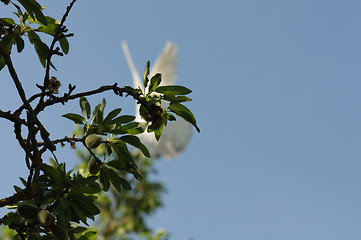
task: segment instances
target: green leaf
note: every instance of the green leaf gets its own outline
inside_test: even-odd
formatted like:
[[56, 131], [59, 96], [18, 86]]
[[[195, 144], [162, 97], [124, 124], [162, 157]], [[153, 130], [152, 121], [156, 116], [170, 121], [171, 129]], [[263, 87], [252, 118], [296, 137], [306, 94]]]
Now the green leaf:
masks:
[[22, 189], [19, 187], [15, 185], [13, 187], [14, 189], [17, 193], [23, 190], [24, 189]]
[[115, 143], [117, 144], [112, 144], [113, 149], [114, 149], [117, 154], [117, 155], [121, 160], [126, 162], [128, 165], [128, 163], [131, 164], [133, 163], [133, 159], [126, 145], [127, 144], [121, 143]]
[[99, 103], [93, 110], [92, 114], [91, 123], [95, 122], [97, 123], [98, 114], [101, 114], [100, 110], [99, 110], [101, 105]]
[[42, 12], [42, 8], [41, 5], [34, 0], [17, 0], [28, 12], [33, 19], [35, 20], [34, 15], [36, 16], [36, 19], [40, 21], [43, 25], [47, 25], [47, 21], [45, 17]]
[[13, 33], [6, 35], [2, 38], [0, 42], [0, 46], [4, 49], [8, 50], [10, 52], [12, 48], [12, 46], [15, 41], [16, 35]]
[[68, 54], [69, 50], [69, 43], [66, 37], [62, 37], [58, 40], [60, 44], [60, 46], [62, 50], [65, 54]]
[[131, 170], [131, 172], [135, 178], [139, 181], [142, 181], [142, 176], [138, 168], [137, 167], [133, 167]]
[[132, 190], [132, 188], [129, 182], [125, 179], [121, 177], [120, 176], [120, 180], [123, 188], [127, 190]]
[[17, 50], [19, 53], [23, 51], [22, 50], [24, 49], [24, 40], [21, 38], [23, 37], [17, 36], [16, 35], [15, 42], [16, 40]]
[[116, 160], [112, 160], [106, 163], [106, 165], [113, 167], [116, 169], [121, 170], [127, 170], [131, 168], [131, 165], [128, 163], [124, 161], [122, 161], [119, 159], [114, 159]]
[[38, 55], [39, 60], [41, 64], [43, 67], [44, 69], [46, 66], [46, 59], [41, 57]]
[[192, 101], [192, 99], [188, 97], [184, 96], [177, 96], [169, 94], [164, 94], [163, 97], [164, 100], [172, 102], [183, 102]]
[[94, 182], [92, 183], [81, 187], [82, 192], [88, 194], [92, 194], [99, 193], [101, 191], [99, 187], [99, 184], [96, 182]]
[[0, 18], [0, 21], [7, 25], [11, 25], [15, 24], [15, 21], [13, 19], [9, 18]]
[[169, 121], [176, 121], [176, 119], [173, 114], [167, 112], [166, 117]]
[[108, 175], [110, 180], [112, 184], [117, 190], [120, 194], [122, 190], [121, 178], [114, 170], [110, 169], [108, 169]]
[[48, 58], [49, 52], [49, 47], [43, 42], [39, 41], [35, 41], [34, 44], [35, 49], [39, 57], [39, 58], [46, 59]]
[[73, 121], [74, 123], [79, 124], [83, 124], [85, 121], [84, 117], [80, 115], [72, 113], [67, 113], [69, 114], [65, 114], [61, 116], [69, 119]]
[[113, 118], [117, 116], [122, 110], [121, 108], [117, 108], [117, 109], [112, 110], [105, 118], [103, 121], [103, 124], [109, 124]]
[[87, 239], [88, 240], [95, 240], [97, 235], [97, 232], [95, 231], [90, 231], [86, 232], [83, 236], [80, 237], [85, 237], [85, 239], [83, 240]]
[[103, 167], [100, 170], [100, 181], [102, 184], [102, 188], [104, 191], [108, 191], [109, 187], [110, 187], [110, 183], [108, 174], [107, 173], [109, 168]]
[[51, 63], [53, 62], [50, 62], [50, 66], [55, 70], [57, 71], [56, 67]]
[[170, 85], [166, 86], [161, 86], [157, 87], [154, 91], [159, 93], [173, 95], [184, 95], [188, 94], [192, 92], [191, 90], [183, 86], [173, 85]]
[[56, 184], [57, 187], [59, 187], [59, 189], [62, 189], [63, 185], [63, 179], [59, 171], [51, 166], [47, 165], [43, 163], [42, 166], [42, 170], [47, 177], [52, 180], [52, 182]]
[[24, 179], [20, 177], [19, 178], [20, 180], [24, 186], [27, 186], [27, 181]]
[[103, 99], [100, 107], [100, 111], [102, 112], [102, 121], [103, 119], [103, 115], [106, 104], [106, 101], [104, 97]]
[[70, 202], [69, 208], [71, 209], [71, 213], [73, 216], [74, 218], [74, 215], [85, 224], [88, 225], [86, 221], [86, 216], [85, 218], [84, 214], [74, 202]]
[[51, 167], [52, 166], [53, 168], [57, 168], [59, 166], [57, 162], [52, 158], [49, 157], [49, 162]]
[[31, 30], [29, 31], [28, 32], [28, 36], [31, 43], [34, 44], [34, 42], [38, 41], [42, 41], [41, 40], [38, 34], [36, 33], [34, 32], [36, 31]]
[[91, 110], [90, 104], [89, 104], [88, 100], [84, 97], [80, 97], [79, 101], [80, 107], [82, 111], [82, 113], [85, 117], [86, 120], [88, 120], [90, 116]]
[[[7, 213], [5, 217], [3, 217], [4, 224], [9, 225], [10, 225], [14, 222], [17, 221], [18, 223], [21, 219], [21, 218], [17, 213], [13, 212], [8, 212], [10, 213]], [[17, 238], [20, 239], [20, 238], [21, 237]]]
[[123, 136], [119, 139], [141, 150], [144, 155], [145, 156], [149, 158], [150, 156], [150, 154], [148, 150], [145, 145], [141, 143], [138, 137], [131, 135], [125, 135], [127, 136]]
[[5, 66], [6, 65], [5, 60], [1, 54], [0, 57], [0, 72]]
[[[58, 20], [48, 16], [45, 16], [46, 20], [48, 24], [55, 24], [59, 25], [61, 22]], [[35, 20], [31, 18], [30, 20], [29, 18], [29, 24], [36, 23], [42, 25], [42, 23], [36, 19]], [[25, 14], [24, 15], [25, 17]]]
[[149, 88], [149, 92], [151, 92], [155, 90], [159, 85], [160, 84], [162, 79], [162, 75], [159, 73], [155, 74], [151, 79], [151, 80]]
[[102, 103], [97, 105], [94, 109], [93, 112], [91, 122], [96, 122], [94, 123], [101, 124], [103, 121], [103, 116], [104, 110], [106, 103], [105, 99], [103, 97], [103, 99]]
[[157, 124], [153, 123], [148, 127], [147, 132], [154, 132], [155, 137], [158, 142], [161, 136], [164, 123], [162, 122], [163, 123]]
[[80, 233], [85, 231], [88, 229], [85, 227], [78, 226], [70, 231], [73, 233]]
[[146, 88], [148, 86], [149, 78], [148, 79], [150, 65], [150, 61], [148, 61], [145, 67], [143, 80], [144, 84], [144, 88]]
[[40, 25], [37, 29], [38, 31], [48, 34], [52, 36], [54, 36], [56, 32], [59, 25], [60, 24], [47, 24], [49, 25], [44, 26], [46, 25]]
[[197, 125], [194, 116], [190, 110], [186, 107], [183, 105], [179, 103], [171, 103], [168, 107], [171, 112], [173, 112], [180, 117], [181, 117], [185, 120], [190, 123], [195, 127], [198, 132], [200, 132], [200, 130]]
[[120, 125], [126, 123], [128, 123], [134, 120], [137, 117], [130, 115], [124, 115], [120, 116], [112, 120], [111, 120], [110, 124], [115, 124]]
[[28, 36], [31, 43], [35, 45], [34, 46], [36, 52], [43, 67], [45, 67], [47, 58], [48, 58], [49, 52], [49, 48], [46, 44], [42, 42], [39, 36], [32, 30], [31, 30], [29, 31], [28, 32]]
[[122, 129], [124, 133], [131, 134], [137, 134], [142, 133], [144, 132], [146, 127], [149, 124], [146, 122], [132, 122], [122, 126], [121, 131]]
[[105, 144], [106, 150], [107, 150], [107, 154], [110, 155], [112, 154], [112, 150], [110, 146], [108, 145], [110, 144]]

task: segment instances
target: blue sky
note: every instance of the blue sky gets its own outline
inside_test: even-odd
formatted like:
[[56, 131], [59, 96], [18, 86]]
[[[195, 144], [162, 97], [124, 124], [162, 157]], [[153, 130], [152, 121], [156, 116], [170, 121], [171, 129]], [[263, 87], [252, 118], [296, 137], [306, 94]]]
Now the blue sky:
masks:
[[[170, 162], [163, 160], [157, 163], [160, 173], [157, 177], [165, 182], [168, 192], [164, 199], [166, 206], [149, 220], [154, 228], [162, 227], [171, 232], [173, 240], [212, 240], [225, 239], [268, 240], [320, 240], [359, 239], [361, 235], [361, 103], [360, 99], [361, 79], [361, 32], [360, 1], [304, 0], [170, 1], [163, 0], [143, 1], [78, 1], [66, 25], [76, 36], [70, 40], [71, 48], [68, 56], [56, 59], [55, 63], [59, 71], [54, 74], [62, 81], [64, 88], [69, 82], [77, 85], [78, 91], [91, 89], [103, 84], [111, 84], [117, 81], [121, 85], [131, 85], [131, 75], [121, 50], [121, 41], [126, 39], [138, 70], [142, 70], [147, 60], [154, 61], [168, 39], [178, 44], [179, 54], [178, 83], [193, 89], [193, 101], [187, 106], [194, 112], [201, 130], [200, 134], [195, 133], [186, 151]], [[23, 162], [23, 154], [17, 146], [10, 124], [1, 119], [0, 125], [4, 167], [0, 168], [2, 195], [11, 193], [12, 183], [19, 183], [17, 176], [27, 174]], [[29, 96], [36, 91], [35, 83], [42, 82], [42, 70], [30, 49], [23, 60], [16, 57], [16, 64]], [[52, 136], [59, 137], [72, 131], [72, 125], [60, 116], [66, 112], [78, 111], [78, 102], [69, 103], [69, 110], [59, 106], [40, 116], [45, 125], [54, 129]], [[0, 110], [15, 109], [20, 101], [15, 97], [15, 89], [5, 73], [1, 71]], [[48, 15], [55, 14], [59, 19], [66, 5], [62, 0], [55, 3], [46, 4]], [[125, 104], [129, 113], [135, 109], [131, 101], [108, 97], [108, 105]], [[74, 155], [64, 150], [65, 162], [74, 163]], [[0, 15], [9, 13], [1, 6]], [[100, 98], [94, 98], [93, 105], [97, 104]]]

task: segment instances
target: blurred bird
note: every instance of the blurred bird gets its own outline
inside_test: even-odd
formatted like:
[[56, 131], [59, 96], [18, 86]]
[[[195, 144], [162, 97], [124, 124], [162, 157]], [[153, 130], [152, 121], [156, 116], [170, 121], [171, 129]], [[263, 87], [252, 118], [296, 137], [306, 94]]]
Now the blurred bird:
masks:
[[[137, 135], [141, 141], [148, 149], [153, 158], [159, 158], [162, 156], [169, 160], [177, 156], [178, 153], [184, 150], [189, 141], [192, 134], [192, 129], [189, 123], [178, 117], [176, 121], [168, 121], [168, 125], [163, 128], [162, 135], [159, 141], [157, 141], [153, 133], [149, 133], [145, 132], [141, 134]], [[178, 53], [177, 46], [168, 40], [162, 52], [150, 70], [149, 79], [157, 73], [162, 73], [162, 80], [160, 86], [167, 85], [175, 85], [178, 60]], [[133, 62], [126, 42], [123, 40], [122, 45], [123, 51], [132, 74], [134, 88], [144, 88], [143, 84]], [[137, 103], [136, 108], [136, 121], [144, 121], [139, 114], [139, 107]]]

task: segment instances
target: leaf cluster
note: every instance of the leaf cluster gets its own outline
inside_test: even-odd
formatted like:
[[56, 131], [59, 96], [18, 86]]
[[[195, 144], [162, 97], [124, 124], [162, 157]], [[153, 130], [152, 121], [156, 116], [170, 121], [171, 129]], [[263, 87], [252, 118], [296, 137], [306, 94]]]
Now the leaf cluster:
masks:
[[[50, 165], [42, 164], [42, 173], [39, 177], [37, 189], [33, 199], [22, 201], [10, 208], [19, 208], [20, 205], [27, 204], [36, 207], [40, 210], [45, 209], [51, 213], [53, 220], [50, 224], [45, 226], [40, 222], [36, 216], [32, 217], [25, 217], [18, 212], [9, 212], [3, 219], [3, 224], [7, 225], [11, 228], [18, 229], [18, 234], [14, 236], [15, 240], [28, 235], [30, 239], [59, 239], [53, 228], [59, 228], [63, 229], [70, 239], [83, 239], [81, 240], [94, 239], [91, 237], [96, 235], [96, 231], [87, 231], [87, 227], [82, 227], [80, 223], [88, 225], [88, 219], [94, 220], [95, 215], [99, 214], [100, 211], [96, 204], [97, 195], [101, 190], [96, 176], [85, 176], [78, 173], [66, 172], [65, 163], [58, 164], [55, 160], [50, 159]], [[25, 187], [14, 186], [15, 192], [20, 192], [27, 188], [27, 181], [20, 177], [21, 181]]]
[[[150, 62], [148, 61], [145, 67], [143, 80], [144, 86], [144, 90], [140, 89], [139, 90], [145, 103], [140, 106], [139, 112], [143, 119], [151, 123], [147, 130], [149, 132], [154, 132], [156, 139], [159, 140], [164, 126], [166, 126], [168, 121], [175, 121], [176, 119], [172, 113], [173, 113], [182, 118], [193, 125], [199, 133], [200, 131], [195, 118], [191, 111], [184, 105], [181, 103], [193, 100], [186, 96], [193, 91], [183, 86], [174, 85], [160, 86], [162, 79], [161, 73], [157, 73], [150, 79], [148, 78], [150, 66]], [[162, 107], [164, 101], [169, 102], [168, 106], [162, 108]]]
[[[73, 34], [67, 35], [64, 34], [67, 30], [63, 28], [61, 22], [49, 16], [44, 16], [42, 7], [36, 1], [28, 0], [17, 0], [25, 9], [24, 11], [18, 4], [12, 3], [17, 8], [17, 11], [13, 13], [17, 16], [17, 21], [11, 18], [0, 18], [0, 29], [8, 28], [7, 31], [2, 31], [4, 36], [1, 36], [0, 47], [4, 50], [11, 52], [14, 45], [16, 45], [17, 52], [20, 53], [24, 50], [25, 43], [24, 39], [27, 38], [34, 48], [38, 56], [40, 62], [45, 69], [46, 63], [50, 55], [55, 54], [60, 55], [69, 53], [69, 43], [67, 38]], [[62, 53], [58, 49], [53, 50], [45, 43], [41, 39], [37, 32], [46, 34], [54, 37], [55, 41], [59, 43]], [[0, 71], [5, 65], [5, 59], [0, 54]], [[56, 67], [50, 62], [49, 62], [54, 69]]]

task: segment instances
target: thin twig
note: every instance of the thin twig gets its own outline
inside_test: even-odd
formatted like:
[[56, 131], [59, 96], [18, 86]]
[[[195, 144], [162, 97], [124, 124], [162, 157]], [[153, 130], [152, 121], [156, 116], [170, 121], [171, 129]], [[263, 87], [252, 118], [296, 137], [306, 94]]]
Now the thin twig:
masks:
[[[68, 143], [77, 142], [82, 142], [83, 140], [82, 138], [70, 137], [64, 137], [64, 138], [53, 140], [52, 139], [52, 143], [56, 144], [60, 143], [61, 144], [65, 142], [70, 142]], [[44, 144], [44, 142], [38, 142], [38, 146], [43, 146]]]
[[54, 52], [54, 47], [59, 38], [63, 33], [65, 29], [64, 28], [64, 24], [69, 13], [76, 1], [77, 0], [73, 0], [70, 4], [66, 9], [66, 12], [65, 12], [53, 38], [52, 42], [49, 49], [49, 54], [46, 63], [46, 67], [43, 85], [43, 87], [40, 99], [38, 105], [42, 104], [44, 99], [46, 87], [47, 87], [49, 79], [49, 76], [51, 61], [52, 56], [57, 52], [55, 50]]

